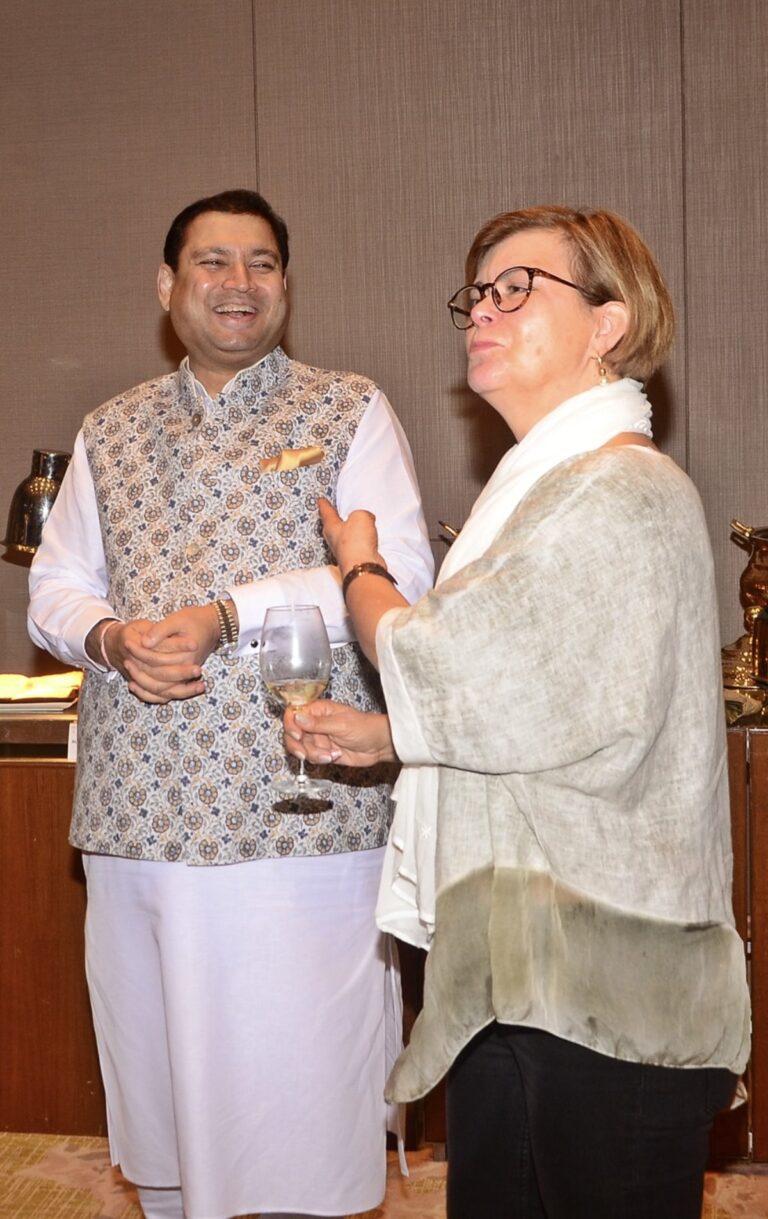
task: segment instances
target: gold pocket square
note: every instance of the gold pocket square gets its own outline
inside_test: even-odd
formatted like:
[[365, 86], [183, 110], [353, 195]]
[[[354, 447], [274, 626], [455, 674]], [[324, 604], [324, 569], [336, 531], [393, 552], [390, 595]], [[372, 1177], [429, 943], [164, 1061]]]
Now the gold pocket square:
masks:
[[296, 449], [283, 449], [278, 455], [262, 458], [259, 463], [260, 470], [265, 473], [289, 471], [315, 464], [321, 461], [325, 454], [323, 448], [316, 446], [309, 446]]

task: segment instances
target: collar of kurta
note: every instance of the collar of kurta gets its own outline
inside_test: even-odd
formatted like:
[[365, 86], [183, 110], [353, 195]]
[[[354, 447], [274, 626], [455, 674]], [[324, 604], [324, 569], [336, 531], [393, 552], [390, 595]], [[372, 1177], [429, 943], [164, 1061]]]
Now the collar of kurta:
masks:
[[272, 392], [288, 378], [291, 362], [281, 347], [276, 347], [258, 362], [239, 371], [213, 399], [191, 370], [188, 356], [182, 360], [177, 373], [178, 386], [181, 397], [192, 405], [202, 398], [208, 402], [225, 404], [233, 394], [248, 405]]

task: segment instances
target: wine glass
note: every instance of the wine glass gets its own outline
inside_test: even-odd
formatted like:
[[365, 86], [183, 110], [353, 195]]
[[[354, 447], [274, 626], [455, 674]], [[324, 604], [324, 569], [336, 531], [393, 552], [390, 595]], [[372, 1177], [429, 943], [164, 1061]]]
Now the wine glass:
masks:
[[[298, 708], [321, 696], [327, 687], [331, 668], [331, 650], [320, 608], [312, 605], [270, 607], [266, 612], [261, 635], [260, 654], [260, 667], [262, 679], [269, 690], [287, 707]], [[274, 779], [271, 785], [274, 790], [296, 799], [308, 796], [323, 796], [330, 790], [328, 781], [313, 779], [306, 775], [303, 757], [299, 762], [299, 772], [290, 778]]]

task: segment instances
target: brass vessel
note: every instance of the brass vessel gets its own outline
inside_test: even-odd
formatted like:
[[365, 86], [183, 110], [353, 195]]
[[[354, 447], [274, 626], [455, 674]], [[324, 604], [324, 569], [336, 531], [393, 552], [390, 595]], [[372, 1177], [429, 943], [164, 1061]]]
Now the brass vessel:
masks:
[[722, 648], [723, 681], [726, 689], [752, 691], [762, 697], [768, 697], [768, 591], [768, 528], [755, 528], [732, 519], [731, 527], [734, 540], [749, 552], [748, 562], [740, 578], [740, 601], [744, 611], [745, 632], [735, 642]]

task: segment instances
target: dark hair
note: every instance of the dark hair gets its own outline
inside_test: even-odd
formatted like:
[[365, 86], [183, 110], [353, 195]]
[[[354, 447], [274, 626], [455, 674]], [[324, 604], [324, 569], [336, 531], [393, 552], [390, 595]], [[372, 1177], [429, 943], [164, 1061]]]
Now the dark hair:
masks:
[[625, 302], [629, 311], [629, 324], [626, 333], [604, 357], [605, 363], [618, 375], [645, 381], [667, 355], [675, 330], [674, 314], [670, 297], [654, 258], [636, 230], [617, 213], [591, 208], [575, 209], [549, 204], [498, 215], [484, 224], [474, 239], [466, 261], [466, 283], [474, 282], [480, 265], [493, 247], [508, 237], [525, 230], [545, 229], [559, 233], [570, 248], [573, 277], [592, 306], [613, 300]]
[[288, 231], [285, 223], [264, 198], [256, 192], [244, 189], [234, 189], [200, 199], [184, 208], [172, 222], [165, 240], [163, 254], [164, 261], [174, 272], [178, 270], [179, 255], [184, 244], [189, 226], [198, 216], [210, 212], [219, 212], [231, 214], [250, 214], [262, 218], [270, 225], [277, 244], [283, 271], [287, 268], [289, 257]]

